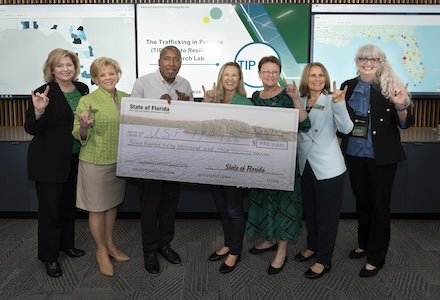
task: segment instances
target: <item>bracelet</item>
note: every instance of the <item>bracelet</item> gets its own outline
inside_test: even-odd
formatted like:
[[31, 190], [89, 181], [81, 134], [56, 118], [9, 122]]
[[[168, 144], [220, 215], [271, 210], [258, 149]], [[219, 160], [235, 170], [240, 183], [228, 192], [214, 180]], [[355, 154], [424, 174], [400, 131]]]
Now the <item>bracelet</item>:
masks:
[[409, 106], [409, 104], [405, 104], [403, 108], [400, 108], [400, 109], [395, 106], [396, 111], [400, 112], [403, 111], [407, 110], [407, 109]]

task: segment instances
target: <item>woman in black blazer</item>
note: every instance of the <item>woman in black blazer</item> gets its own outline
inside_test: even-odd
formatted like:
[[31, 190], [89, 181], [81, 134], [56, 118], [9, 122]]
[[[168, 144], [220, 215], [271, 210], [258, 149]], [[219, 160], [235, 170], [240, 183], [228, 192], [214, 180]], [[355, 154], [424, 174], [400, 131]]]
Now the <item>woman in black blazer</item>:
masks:
[[39, 204], [38, 211], [38, 258], [45, 263], [47, 274], [52, 277], [58, 277], [62, 275], [62, 271], [58, 262], [59, 250], [71, 257], [79, 257], [86, 253], [74, 247], [74, 227], [76, 208], [76, 186], [78, 162], [79, 142], [73, 139], [72, 133], [74, 115], [79, 99], [90, 91], [86, 85], [76, 80], [80, 71], [80, 65], [78, 57], [71, 51], [60, 49], [55, 49], [49, 54], [44, 66], [44, 77], [46, 84], [33, 91], [24, 126], [26, 132], [33, 135], [28, 152], [28, 175], [30, 180], [35, 181]]
[[402, 161], [406, 158], [401, 144], [399, 128], [406, 129], [414, 125], [414, 117], [410, 112], [411, 100], [406, 87], [398, 78], [387, 60], [385, 53], [375, 45], [363, 45], [356, 54], [355, 60], [359, 76], [343, 83], [341, 89], [347, 86], [346, 102], [349, 113], [355, 125], [351, 134], [344, 137], [342, 146], [346, 156], [352, 189], [356, 198], [356, 206], [358, 218], [358, 247], [350, 252], [349, 257], [353, 259], [358, 259], [367, 256], [367, 262], [359, 272], [359, 277], [370, 277], [375, 276], [385, 263], [385, 257], [390, 243], [390, 205], [392, 188], [398, 162]]

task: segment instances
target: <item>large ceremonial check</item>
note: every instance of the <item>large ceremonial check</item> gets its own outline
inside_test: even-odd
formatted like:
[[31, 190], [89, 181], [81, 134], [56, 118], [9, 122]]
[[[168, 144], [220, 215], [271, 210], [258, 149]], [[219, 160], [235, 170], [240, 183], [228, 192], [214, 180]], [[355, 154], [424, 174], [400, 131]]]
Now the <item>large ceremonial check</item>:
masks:
[[294, 187], [298, 123], [298, 109], [268, 107], [175, 101], [168, 105], [166, 100], [122, 98], [117, 171], [117, 176], [218, 185], [252, 187], [292, 191]]

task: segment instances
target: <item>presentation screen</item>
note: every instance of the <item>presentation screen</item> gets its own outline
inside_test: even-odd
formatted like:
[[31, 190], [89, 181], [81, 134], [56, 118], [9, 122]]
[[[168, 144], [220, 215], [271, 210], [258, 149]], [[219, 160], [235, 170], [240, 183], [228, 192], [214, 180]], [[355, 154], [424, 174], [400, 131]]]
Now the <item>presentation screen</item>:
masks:
[[195, 4], [137, 4], [136, 10], [137, 20], [137, 36], [138, 76], [157, 71], [160, 50], [167, 45], [176, 45], [182, 53], [182, 64], [179, 74], [189, 80], [192, 87], [195, 98], [203, 98], [202, 84], [207, 89], [211, 89], [213, 84], [217, 80], [218, 72], [223, 64], [230, 61], [237, 61], [241, 66], [243, 71], [247, 97], [251, 97], [253, 92], [262, 88], [258, 75], [258, 62], [263, 56], [273, 55], [279, 58], [282, 64], [282, 76], [289, 82], [295, 79], [298, 83], [302, 70], [309, 60], [310, 12], [310, 6], [306, 4]]
[[43, 75], [43, 65], [50, 51], [56, 48], [70, 49], [77, 54], [81, 64], [79, 80], [89, 85], [91, 90], [96, 89], [96, 85], [92, 84], [90, 76], [90, 66], [94, 59], [103, 56], [109, 57], [118, 61], [122, 70], [122, 77], [117, 86], [119, 90], [130, 92], [136, 78], [135, 38], [134, 5], [117, 4], [107, 5], [70, 5], [64, 4], [60, 5], [49, 4], [45, 5], [0, 5], [0, 98], [29, 97], [32, 90], [44, 84]]
[[409, 84], [408, 89], [414, 96], [427, 98], [440, 96], [440, 61], [436, 49], [440, 49], [440, 7], [433, 5], [337, 5], [312, 4], [312, 13], [311, 61], [321, 62], [325, 65], [329, 72], [332, 81], [336, 80], [338, 88], [343, 81], [356, 76], [355, 54], [358, 48], [365, 44], [373, 44], [379, 46], [385, 53], [393, 68], [403, 82]]

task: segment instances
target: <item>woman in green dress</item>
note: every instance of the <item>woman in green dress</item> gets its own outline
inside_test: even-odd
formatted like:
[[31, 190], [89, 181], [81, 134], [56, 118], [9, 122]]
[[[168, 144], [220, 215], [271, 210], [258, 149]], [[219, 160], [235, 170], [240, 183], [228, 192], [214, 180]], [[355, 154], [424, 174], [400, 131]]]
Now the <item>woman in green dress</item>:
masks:
[[[277, 274], [282, 271], [288, 259], [286, 254], [288, 242], [297, 238], [302, 227], [303, 215], [302, 207], [301, 190], [298, 167], [296, 164], [296, 174], [294, 191], [287, 191], [260, 189], [253, 188], [250, 192], [249, 197], [250, 201], [248, 214], [247, 231], [247, 237], [252, 238], [260, 235], [266, 239], [260, 244], [255, 246], [248, 251], [252, 254], [260, 254], [269, 251], [276, 251], [275, 257], [267, 269], [269, 275]], [[262, 57], [258, 65], [259, 76], [263, 84], [263, 90], [254, 92], [251, 100], [255, 105], [260, 106], [295, 108], [299, 109], [299, 130], [307, 131], [310, 127], [310, 121], [306, 112], [300, 101], [298, 90], [294, 82], [288, 84], [284, 79], [285, 88], [281, 87], [279, 83], [281, 71], [281, 63], [278, 58], [272, 56]]]

